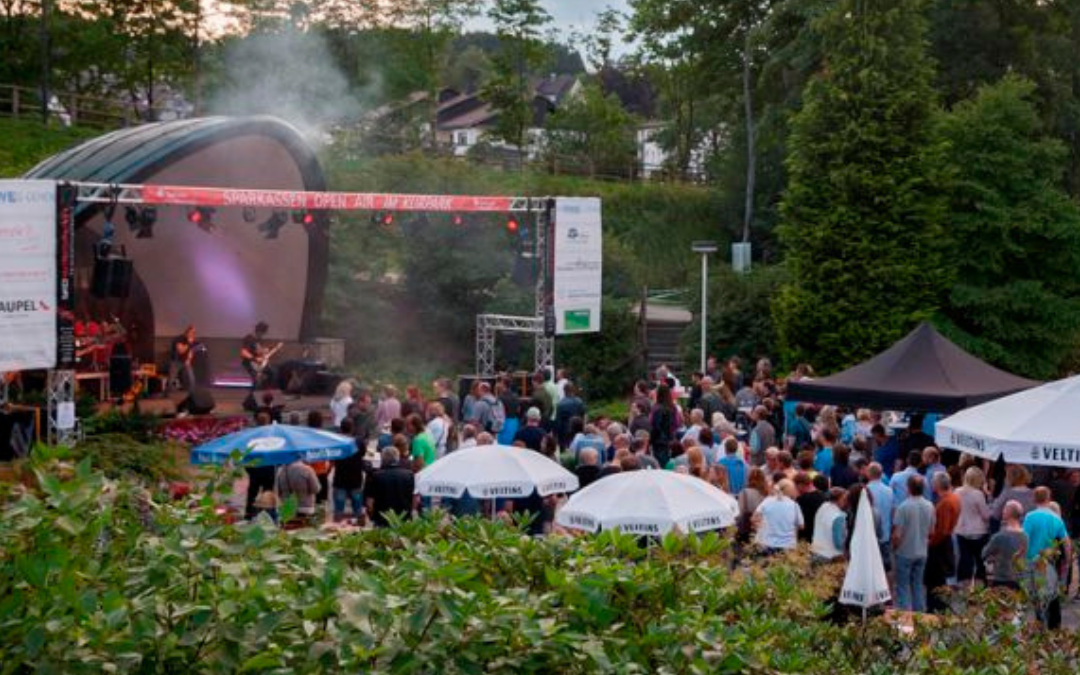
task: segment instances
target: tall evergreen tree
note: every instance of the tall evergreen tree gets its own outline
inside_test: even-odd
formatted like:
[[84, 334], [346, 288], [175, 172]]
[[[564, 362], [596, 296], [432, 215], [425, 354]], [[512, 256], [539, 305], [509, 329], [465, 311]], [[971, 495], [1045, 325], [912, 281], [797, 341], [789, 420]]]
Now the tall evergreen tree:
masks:
[[782, 205], [780, 236], [786, 251], [791, 281], [780, 292], [773, 306], [782, 354], [788, 362], [809, 361], [824, 372], [850, 365], [886, 347], [935, 310], [947, 281], [941, 261], [943, 200], [936, 192], [941, 153], [933, 141], [931, 120], [934, 112], [933, 67], [926, 54], [926, 25], [922, 0], [841, 0], [817, 23], [824, 47], [822, 70], [807, 85], [803, 106], [793, 119], [788, 162], [790, 179]]
[[981, 356], [1009, 370], [1043, 378], [1055, 377], [1066, 355], [1080, 342], [1080, 210], [1061, 187], [1068, 150], [1059, 140], [1044, 137], [1034, 100], [1035, 84], [1010, 75], [995, 85], [982, 88], [974, 99], [961, 104], [941, 118], [940, 133], [949, 145], [949, 158], [954, 178], [948, 223], [952, 249], [950, 263], [956, 267], [957, 281], [951, 288], [943, 310], [947, 330], [959, 342]]

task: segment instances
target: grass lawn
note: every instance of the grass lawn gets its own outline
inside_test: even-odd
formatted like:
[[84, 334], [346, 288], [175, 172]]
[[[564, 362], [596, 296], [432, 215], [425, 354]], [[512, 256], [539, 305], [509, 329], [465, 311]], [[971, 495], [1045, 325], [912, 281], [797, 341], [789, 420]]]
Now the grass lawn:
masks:
[[85, 140], [101, 134], [100, 130], [76, 127], [66, 128], [53, 124], [44, 127], [40, 121], [25, 119], [0, 119], [0, 178], [17, 178], [43, 160], [59, 152], [74, 146]]

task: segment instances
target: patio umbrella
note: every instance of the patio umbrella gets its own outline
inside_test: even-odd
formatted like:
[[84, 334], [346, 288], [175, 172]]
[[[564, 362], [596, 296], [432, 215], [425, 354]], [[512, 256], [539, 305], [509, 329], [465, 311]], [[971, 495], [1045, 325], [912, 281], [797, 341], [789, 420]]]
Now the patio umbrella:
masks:
[[421, 470], [416, 477], [416, 492], [421, 496], [459, 498], [467, 491], [472, 498], [480, 499], [528, 497], [535, 489], [540, 496], [575, 491], [579, 485], [577, 477], [558, 463], [535, 451], [511, 446], [485, 445], [459, 449], [448, 454]]
[[1006, 462], [1078, 468], [1080, 462], [1080, 375], [1053, 382], [964, 410], [939, 421], [935, 430], [935, 440], [939, 446], [971, 453], [976, 456], [994, 460], [1003, 455]]
[[701, 532], [730, 526], [735, 523], [739, 507], [733, 497], [701, 479], [668, 471], [631, 471], [611, 475], [596, 481], [570, 498], [556, 516], [556, 522], [566, 527], [594, 532], [599, 530], [616, 528], [628, 533], [647, 535], [662, 535], [677, 527], [684, 532]]
[[889, 586], [875, 529], [872, 508], [870, 504], [867, 490], [863, 490], [857, 510], [855, 528], [852, 537], [849, 562], [839, 600], [843, 604], [861, 607], [865, 618], [867, 608], [886, 602], [891, 598]]
[[246, 429], [219, 438], [191, 449], [191, 462], [195, 464], [222, 464], [231, 460], [234, 452], [238, 451], [244, 455], [244, 462], [262, 466], [271, 466], [288, 464], [297, 460], [312, 461], [337, 460], [352, 456], [357, 450], [353, 438], [323, 430], [299, 426], [281, 425], [276, 424]]

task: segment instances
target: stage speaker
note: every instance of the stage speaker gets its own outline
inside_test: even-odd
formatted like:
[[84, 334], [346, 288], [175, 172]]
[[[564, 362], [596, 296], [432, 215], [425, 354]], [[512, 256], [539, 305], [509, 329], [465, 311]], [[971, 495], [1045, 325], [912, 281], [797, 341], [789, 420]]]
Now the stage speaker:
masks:
[[95, 259], [92, 278], [91, 291], [92, 295], [99, 298], [125, 298], [129, 297], [133, 271], [133, 262], [127, 258], [110, 257]]
[[192, 357], [192, 370], [194, 377], [196, 387], [210, 387], [213, 383], [209, 356], [207, 348], [199, 342], [196, 347]]
[[196, 386], [182, 402], [178, 406], [178, 410], [187, 412], [193, 415], [205, 415], [209, 414], [214, 410], [216, 403], [209, 389], [204, 387]]
[[124, 354], [113, 354], [110, 359], [109, 366], [109, 383], [110, 391], [112, 396], [118, 398], [132, 389], [132, 373], [131, 356]]

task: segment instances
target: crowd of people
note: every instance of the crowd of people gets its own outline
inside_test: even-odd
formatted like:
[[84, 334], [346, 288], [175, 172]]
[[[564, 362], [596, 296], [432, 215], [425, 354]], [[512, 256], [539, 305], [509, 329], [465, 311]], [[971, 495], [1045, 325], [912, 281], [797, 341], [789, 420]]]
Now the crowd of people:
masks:
[[[457, 500], [431, 500], [414, 495], [414, 473], [446, 454], [471, 445], [498, 443], [541, 453], [575, 471], [582, 488], [615, 472], [668, 469], [700, 478], [736, 498], [740, 513], [732, 531], [738, 555], [776, 555], [806, 543], [817, 562], [843, 561], [849, 555], [857, 505], [864, 492], [870, 501], [881, 554], [894, 585], [894, 607], [914, 612], [941, 611], [947, 607], [947, 589], [967, 584], [1027, 588], [1045, 599], [1042, 617], [1051, 628], [1061, 624], [1060, 593], [1070, 587], [1072, 542], [1080, 533], [1080, 472], [997, 464], [937, 447], [929, 433], [934, 419], [912, 414], [904, 426], [887, 413], [785, 401], [785, 379], [773, 377], [770, 361], [762, 359], [745, 375], [737, 358], [720, 365], [711, 358], [705, 372], [694, 373], [686, 387], [663, 366], [652, 380], [635, 384], [625, 420], [591, 414], [567, 372], [533, 374], [525, 392], [510, 375], [475, 383], [459, 398], [448, 379], [434, 382], [430, 399], [417, 387], [371, 389], [343, 381], [330, 402], [330, 426], [355, 438], [360, 452], [342, 461], [309, 465], [297, 462], [280, 469], [249, 468], [248, 517], [259, 512], [261, 495], [296, 496], [300, 517], [311, 518], [323, 502], [335, 521], [384, 527], [391, 512], [402, 518], [426, 509], [442, 508], [453, 515], [530, 513], [532, 533], [555, 532], [554, 515], [563, 496], [480, 503], [467, 495]], [[309, 414], [308, 425], [323, 427], [324, 417], [317, 411]], [[274, 409], [257, 412], [261, 424], [271, 421]], [[787, 380], [808, 376], [809, 368], [801, 365]]]

